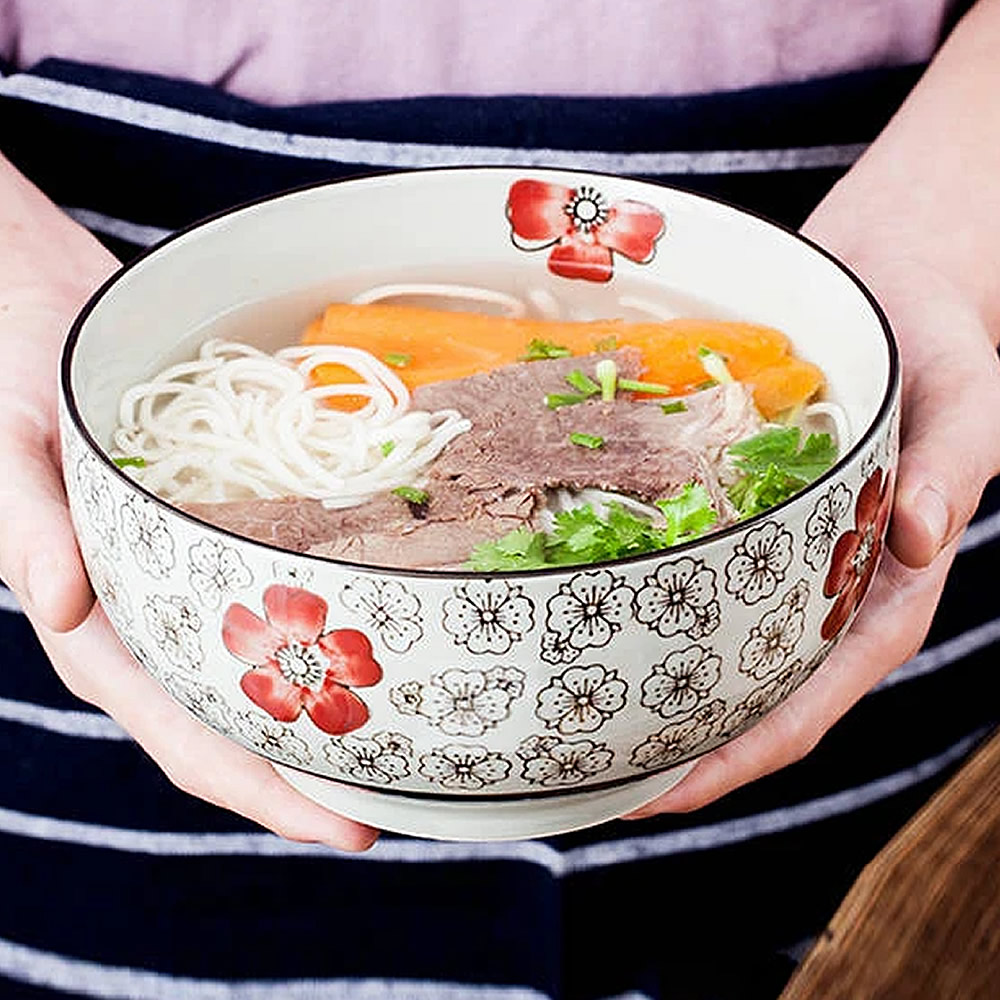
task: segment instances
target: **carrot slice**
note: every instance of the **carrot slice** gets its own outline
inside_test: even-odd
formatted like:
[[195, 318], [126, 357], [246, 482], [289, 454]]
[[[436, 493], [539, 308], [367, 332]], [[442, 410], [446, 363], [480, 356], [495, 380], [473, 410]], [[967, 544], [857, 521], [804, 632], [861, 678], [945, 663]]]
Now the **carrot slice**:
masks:
[[[766, 418], [806, 400], [822, 387], [822, 374], [815, 367], [790, 357], [788, 338], [777, 329], [743, 322], [695, 319], [632, 323], [616, 320], [581, 322], [521, 319], [393, 305], [355, 305], [334, 302], [304, 330], [304, 344], [328, 343], [361, 348], [381, 359], [397, 363], [396, 372], [408, 388], [482, 372], [523, 358], [533, 340], [555, 345], [582, 356], [611, 345], [638, 347], [645, 367], [643, 379], [669, 386], [677, 395], [692, 391], [707, 378], [698, 351], [705, 347], [723, 356], [734, 378], [754, 384], [756, 400]], [[353, 381], [354, 375], [340, 365], [325, 365], [316, 371], [317, 380], [323, 384]]]
[[766, 419], [774, 419], [780, 414], [807, 401], [819, 391], [824, 381], [821, 370], [813, 364], [787, 355], [780, 363], [763, 368], [747, 377], [746, 382], [752, 386], [756, 405]]

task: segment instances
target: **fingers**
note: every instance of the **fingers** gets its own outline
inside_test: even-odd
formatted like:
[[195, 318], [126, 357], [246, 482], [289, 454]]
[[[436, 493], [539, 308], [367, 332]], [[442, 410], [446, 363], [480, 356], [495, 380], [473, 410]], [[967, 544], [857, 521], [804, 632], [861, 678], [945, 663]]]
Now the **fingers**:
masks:
[[904, 399], [905, 427], [889, 541], [893, 554], [909, 567], [927, 566], [940, 550], [964, 528], [974, 512], [985, 483], [1000, 470], [1000, 435], [996, 432], [1000, 416], [1000, 380], [996, 352], [986, 340], [974, 340], [965, 348], [915, 362]]
[[0, 576], [15, 593], [34, 623], [55, 632], [66, 632], [78, 626], [90, 612], [94, 599], [81, 559], [70, 519], [54, 449], [41, 430], [29, 420], [9, 421], [0, 428], [0, 458], [6, 473], [0, 477]]
[[267, 762], [201, 724], [162, 690], [158, 683], [139, 667], [117, 640], [105, 616], [96, 606], [83, 625], [71, 634], [59, 634], [43, 629], [38, 630], [42, 643], [67, 686], [83, 698], [101, 707], [129, 732], [181, 790], [238, 813], [291, 840], [323, 843], [344, 851], [361, 851], [372, 846], [379, 831], [331, 813], [286, 784]]
[[801, 759], [815, 746], [823, 735], [850, 707], [885, 676], [894, 665], [904, 662], [920, 647], [929, 625], [957, 547], [954, 542], [924, 571], [905, 567], [887, 552], [872, 589], [856, 621], [831, 656], [799, 690], [746, 733], [702, 758], [678, 786], [624, 818], [643, 818], [663, 812], [684, 812], [700, 808], [741, 786]]

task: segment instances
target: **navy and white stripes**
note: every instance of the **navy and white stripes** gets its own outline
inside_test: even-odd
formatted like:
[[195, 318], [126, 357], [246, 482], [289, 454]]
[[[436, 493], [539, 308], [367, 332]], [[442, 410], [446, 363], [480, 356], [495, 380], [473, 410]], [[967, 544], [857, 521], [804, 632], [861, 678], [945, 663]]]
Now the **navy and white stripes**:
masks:
[[[964, 541], [926, 647], [859, 703], [806, 760], [692, 815], [623, 822], [543, 841], [481, 844], [438, 843], [386, 835], [369, 854], [348, 857], [321, 846], [287, 842], [175, 790], [116, 723], [76, 700], [59, 684], [9, 591], [0, 597], [0, 998], [65, 996], [184, 1000], [569, 1000], [776, 997], [807, 940], [820, 930], [861, 868], [997, 723], [1000, 614], [990, 580], [1000, 552], [1000, 488], [992, 486]], [[72, 215], [125, 257], [208, 213], [293, 185], [387, 167], [414, 169], [452, 163], [545, 164], [622, 172], [669, 181], [733, 200], [794, 226], [873, 139], [919, 74], [919, 67], [880, 71], [780, 88], [690, 99], [428, 99], [268, 109], [197, 86], [51, 60], [33, 71], [0, 76], [0, 149]]]

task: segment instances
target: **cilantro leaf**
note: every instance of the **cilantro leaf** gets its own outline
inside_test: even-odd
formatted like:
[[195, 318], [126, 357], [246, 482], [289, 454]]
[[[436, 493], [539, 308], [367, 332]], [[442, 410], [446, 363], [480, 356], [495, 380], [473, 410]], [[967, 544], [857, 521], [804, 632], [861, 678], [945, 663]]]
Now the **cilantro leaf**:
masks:
[[497, 540], [482, 543], [475, 547], [470, 557], [468, 564], [471, 569], [480, 572], [541, 568], [546, 565], [545, 540], [544, 532], [535, 533], [524, 527], [520, 527]]
[[525, 528], [519, 528], [497, 540], [481, 544], [474, 549], [468, 564], [471, 569], [483, 572], [540, 568], [544, 566], [594, 563], [657, 551], [698, 536], [714, 524], [717, 518], [707, 492], [701, 485], [688, 484], [677, 497], [656, 502], [667, 522], [666, 527], [631, 511], [618, 502], [607, 503], [604, 518], [587, 505], [555, 513], [551, 532], [533, 533]]
[[741, 518], [749, 517], [768, 509], [788, 498], [818, 477], [832, 465], [836, 458], [836, 448], [829, 434], [810, 434], [800, 448], [801, 433], [799, 427], [771, 428], [730, 447], [729, 453], [734, 459], [735, 467], [745, 475], [729, 488], [728, 493]]
[[675, 498], [656, 501], [656, 506], [663, 514], [667, 522], [667, 533], [671, 540], [670, 544], [691, 540], [706, 532], [717, 521], [718, 516], [711, 504], [711, 499], [705, 487], [699, 484], [688, 483]]

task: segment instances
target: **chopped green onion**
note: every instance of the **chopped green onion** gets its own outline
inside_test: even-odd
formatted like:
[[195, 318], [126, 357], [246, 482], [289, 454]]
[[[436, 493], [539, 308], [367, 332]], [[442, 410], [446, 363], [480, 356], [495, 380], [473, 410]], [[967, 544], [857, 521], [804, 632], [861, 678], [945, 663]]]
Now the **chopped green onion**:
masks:
[[395, 441], [384, 441], [380, 446], [381, 454], [385, 457], [389, 456], [395, 448]]
[[556, 409], [563, 406], [574, 405], [583, 402], [588, 397], [578, 394], [548, 394], [544, 397], [547, 408]]
[[404, 485], [393, 489], [392, 493], [412, 504], [423, 505], [429, 501], [429, 494], [424, 490], [409, 486]]
[[699, 347], [698, 353], [702, 366], [710, 377], [720, 384], [730, 384], [735, 381], [729, 371], [725, 360], [721, 354], [704, 347]]
[[595, 342], [594, 346], [595, 352], [602, 352], [613, 351], [618, 348], [617, 336], [611, 335], [600, 339]]
[[586, 396], [596, 395], [600, 390], [600, 386], [592, 379], [580, 370], [575, 370], [566, 376], [566, 381], [575, 389]]
[[717, 379], [711, 378], [696, 384], [693, 388], [697, 391], [702, 391], [716, 387], [719, 383]]
[[661, 409], [664, 414], [669, 414], [681, 412], [686, 412], [688, 408], [682, 400], [677, 400], [675, 401], [661, 404]]
[[602, 447], [604, 443], [603, 437], [580, 432], [574, 432], [569, 435], [569, 441], [574, 444], [591, 449], [597, 449]]
[[618, 384], [617, 367], [614, 361], [607, 358], [597, 363], [595, 370], [596, 377], [600, 385], [602, 400], [608, 402], [614, 399]]
[[526, 361], [531, 361], [572, 356], [572, 351], [566, 347], [547, 341], [535, 338], [528, 343], [526, 354], [522, 355], [519, 360]]
[[146, 466], [146, 460], [140, 456], [134, 457], [119, 457], [113, 458], [114, 464], [120, 468], [130, 467], [143, 468]]
[[398, 368], [403, 368], [411, 363], [413, 355], [405, 353], [387, 353], [383, 358], [384, 362], [389, 365]]
[[618, 383], [618, 387], [624, 390], [651, 394], [666, 395], [674, 395], [676, 391], [673, 387], [664, 384], [647, 382], [628, 379], [619, 379]]

